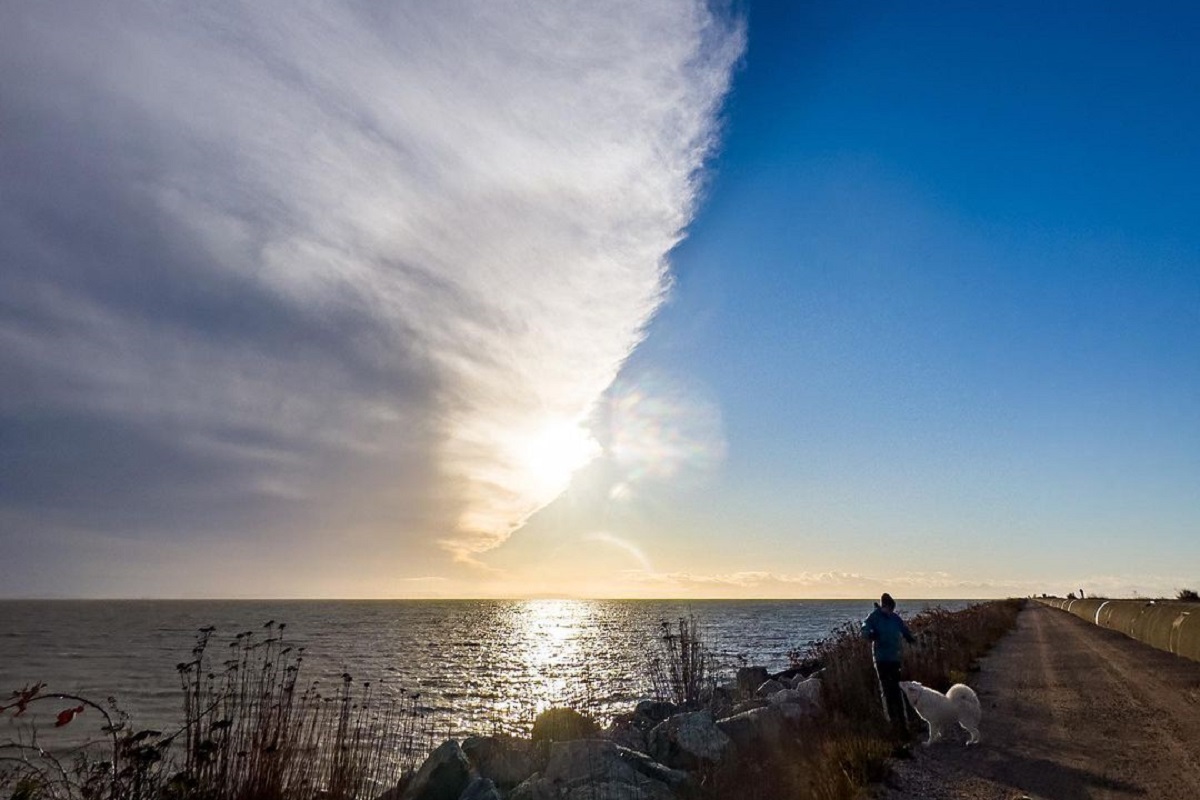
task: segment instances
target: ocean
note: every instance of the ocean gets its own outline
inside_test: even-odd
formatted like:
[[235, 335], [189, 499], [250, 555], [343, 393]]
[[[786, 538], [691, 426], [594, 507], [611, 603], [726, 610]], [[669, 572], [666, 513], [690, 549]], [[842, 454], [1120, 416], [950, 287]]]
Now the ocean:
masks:
[[[788, 651], [802, 651], [840, 626], [861, 620], [871, 609], [871, 601], [819, 600], [787, 601], [504, 600], [413, 601], [41, 601], [0, 601], [0, 704], [14, 691], [41, 681], [48, 691], [78, 694], [101, 703], [111, 696], [136, 726], [167, 730], [182, 723], [182, 693], [176, 665], [189, 660], [200, 628], [216, 627], [208, 649], [217, 670], [223, 647], [242, 631], [264, 638], [266, 622], [283, 623], [285, 643], [304, 652], [300, 685], [316, 680], [336, 684], [346, 672], [357, 682], [370, 681], [377, 698], [419, 695], [420, 710], [436, 729], [452, 736], [497, 732], [526, 732], [536, 712], [557, 704], [585, 708], [603, 721], [651, 693], [647, 657], [654, 652], [663, 624], [694, 616], [719, 671], [731, 676], [739, 665], [763, 665], [773, 672], [788, 667]], [[900, 612], [910, 617], [925, 607], [963, 608], [969, 600], [902, 602]]]

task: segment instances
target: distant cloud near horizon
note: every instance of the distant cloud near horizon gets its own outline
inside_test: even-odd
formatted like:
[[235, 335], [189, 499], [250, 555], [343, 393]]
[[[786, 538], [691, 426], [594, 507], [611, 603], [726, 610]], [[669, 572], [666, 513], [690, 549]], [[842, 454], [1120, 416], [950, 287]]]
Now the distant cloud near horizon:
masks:
[[496, 546], [564, 489], [571, 472], [597, 452], [584, 424], [640, 338], [669, 286], [667, 257], [692, 217], [732, 71], [745, 46], [741, 21], [712, 12], [705, 2], [334, 4], [272, 2], [148, 4], [122, 1], [11, 4], [0, 11], [0, 131], [0, 491], [0, 545], [23, 556], [0, 571], [11, 591], [38, 591], [62, 549], [105, 536], [155, 546], [210, 539], [245, 547], [282, 538], [404, 542], [395, 552], [435, 557], [438, 547], [467, 562]]

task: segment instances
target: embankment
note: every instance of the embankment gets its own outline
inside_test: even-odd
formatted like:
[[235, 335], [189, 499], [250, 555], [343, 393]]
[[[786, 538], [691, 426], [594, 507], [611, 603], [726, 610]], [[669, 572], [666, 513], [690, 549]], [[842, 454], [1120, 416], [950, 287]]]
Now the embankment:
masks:
[[1086, 621], [1124, 634], [1149, 645], [1200, 662], [1200, 603], [1163, 600], [1111, 600], [1096, 598], [1078, 599], [1041, 598], [1037, 602], [1066, 611]]

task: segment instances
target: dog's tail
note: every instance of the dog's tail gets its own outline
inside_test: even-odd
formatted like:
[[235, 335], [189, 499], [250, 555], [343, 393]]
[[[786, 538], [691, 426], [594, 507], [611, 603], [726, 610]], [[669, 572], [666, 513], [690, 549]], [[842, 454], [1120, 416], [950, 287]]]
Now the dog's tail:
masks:
[[954, 684], [946, 693], [947, 698], [953, 703], [958, 706], [964, 706], [973, 708], [977, 710], [980, 709], [980, 703], [977, 695], [972, 688], [964, 684]]

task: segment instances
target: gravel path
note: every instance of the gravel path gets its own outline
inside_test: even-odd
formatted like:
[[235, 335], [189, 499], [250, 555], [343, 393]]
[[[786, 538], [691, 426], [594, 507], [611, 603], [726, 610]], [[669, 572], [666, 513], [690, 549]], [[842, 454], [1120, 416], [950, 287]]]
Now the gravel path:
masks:
[[1067, 613], [1031, 602], [1018, 618], [1017, 626], [981, 663], [982, 668], [972, 681], [983, 705], [982, 746], [965, 748], [965, 735], [928, 747], [916, 746], [914, 759], [894, 761], [894, 776], [874, 795], [885, 800], [1095, 800], [1111, 798], [1144, 798], [1148, 800], [1192, 800], [1200, 797], [1200, 664], [1149, 647], [1117, 633], [1091, 625]]

